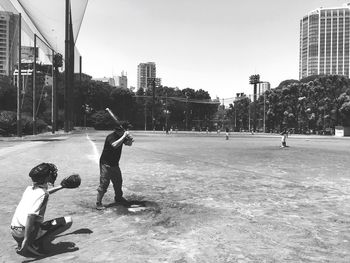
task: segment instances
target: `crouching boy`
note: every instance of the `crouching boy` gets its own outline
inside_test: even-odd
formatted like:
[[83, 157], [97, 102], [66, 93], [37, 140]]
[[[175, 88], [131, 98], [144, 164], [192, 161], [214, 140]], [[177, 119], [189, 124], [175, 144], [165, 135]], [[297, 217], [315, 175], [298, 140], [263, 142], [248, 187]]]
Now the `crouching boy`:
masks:
[[62, 187], [50, 188], [49, 190], [49, 185], [53, 186], [57, 176], [57, 169], [55, 165], [50, 163], [41, 163], [32, 169], [29, 174], [33, 182], [32, 186], [28, 186], [24, 192], [20, 201], [15, 211], [11, 224], [11, 233], [17, 244], [16, 252], [21, 255], [26, 255], [28, 252], [36, 256], [41, 256], [45, 254], [44, 244], [53, 240], [57, 234], [59, 234], [70, 228], [72, 224], [72, 219], [69, 217], [60, 217], [48, 221], [44, 221], [44, 216], [48, 201], [49, 195], [63, 188]]

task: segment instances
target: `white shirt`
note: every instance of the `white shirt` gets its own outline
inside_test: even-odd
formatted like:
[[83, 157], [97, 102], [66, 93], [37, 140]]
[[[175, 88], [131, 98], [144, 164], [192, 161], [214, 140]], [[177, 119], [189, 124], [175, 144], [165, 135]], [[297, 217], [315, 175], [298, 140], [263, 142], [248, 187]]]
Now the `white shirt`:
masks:
[[24, 192], [22, 198], [17, 207], [14, 215], [12, 219], [11, 226], [24, 227], [26, 224], [28, 214], [34, 214], [40, 217], [39, 222], [43, 222], [49, 194], [48, 194], [47, 190], [42, 188], [38, 187], [33, 188], [32, 186], [28, 186]]

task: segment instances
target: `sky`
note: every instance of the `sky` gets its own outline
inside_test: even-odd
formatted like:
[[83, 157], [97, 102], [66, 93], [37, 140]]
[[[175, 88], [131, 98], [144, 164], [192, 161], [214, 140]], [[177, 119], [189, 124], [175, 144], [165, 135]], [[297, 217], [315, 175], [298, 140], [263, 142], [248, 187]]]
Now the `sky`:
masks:
[[237, 93], [253, 94], [253, 88], [249, 83], [249, 75], [260, 74], [260, 80], [271, 82], [271, 89], [276, 87], [285, 79], [298, 79], [299, 61], [299, 27], [300, 19], [309, 12], [320, 7], [339, 7], [346, 3], [344, 0], [209, 0], [89, 0], [76, 44], [82, 58], [82, 71], [95, 78], [119, 76], [122, 71], [127, 72], [129, 86], [137, 87], [137, 67], [139, 63], [156, 62], [157, 77], [161, 78], [163, 86], [207, 90], [213, 100], [218, 97], [226, 103], [231, 103]]

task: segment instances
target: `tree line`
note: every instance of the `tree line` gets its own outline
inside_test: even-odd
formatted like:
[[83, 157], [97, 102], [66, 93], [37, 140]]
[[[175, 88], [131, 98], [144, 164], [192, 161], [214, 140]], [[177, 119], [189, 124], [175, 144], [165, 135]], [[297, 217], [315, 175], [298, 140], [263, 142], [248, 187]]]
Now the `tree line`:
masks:
[[[114, 123], [110, 116], [105, 112], [105, 108], [109, 108], [124, 122], [134, 129], [145, 130], [164, 130], [168, 129], [191, 130], [214, 130], [226, 128], [237, 131], [242, 131], [254, 128], [258, 131], [276, 132], [284, 128], [292, 129], [297, 133], [326, 133], [332, 131], [337, 126], [350, 126], [350, 80], [343, 76], [332, 75], [328, 76], [313, 76], [300, 80], [285, 80], [277, 87], [262, 94], [254, 101], [244, 93], [226, 108], [219, 104], [219, 99], [212, 99], [207, 91], [188, 88], [182, 89], [163, 86], [134, 91], [117, 87], [113, 87], [106, 83], [87, 79], [81, 81], [76, 77], [74, 83], [71, 112], [74, 126], [91, 126], [97, 129], [113, 129]], [[3, 77], [0, 81], [0, 132], [5, 135], [16, 134], [16, 103], [17, 89], [11, 83], [10, 79]], [[51, 87], [45, 86], [42, 80], [42, 86], [37, 89], [36, 98], [37, 126], [39, 132], [50, 129], [51, 119]], [[23, 134], [32, 134], [32, 89], [29, 84], [24, 90], [21, 104], [22, 112]], [[58, 128], [62, 128], [64, 124], [64, 75], [59, 73], [57, 81]]]
[[265, 131], [270, 132], [278, 131], [284, 128], [293, 129], [295, 133], [319, 133], [324, 134], [333, 132], [336, 126], [350, 126], [350, 79], [343, 76], [335, 75], [319, 75], [307, 77], [301, 80], [285, 80], [276, 88], [268, 90], [257, 98], [256, 102], [252, 102], [251, 98], [245, 95], [236, 99], [234, 103], [230, 105], [227, 114], [229, 120], [237, 125], [233, 126], [238, 130], [247, 129], [252, 126], [253, 115], [256, 110], [256, 121], [258, 130], [263, 130], [265, 120]]
[[[217, 110], [218, 101], [212, 101], [208, 92], [201, 89], [197, 90], [189, 88], [183, 89], [161, 86], [154, 88], [155, 92], [151, 89], [140, 89], [135, 92], [129, 89], [111, 86], [107, 83], [86, 79], [80, 81], [78, 75], [76, 75], [71, 96], [70, 116], [72, 116], [73, 126], [91, 126], [97, 129], [111, 129], [116, 125], [105, 110], [108, 106], [118, 117], [122, 123], [126, 123], [134, 129], [160, 130], [171, 129], [185, 130], [192, 128], [193, 123], [199, 127], [212, 126], [212, 119]], [[1, 78], [0, 83], [0, 132], [5, 135], [16, 134], [16, 104], [17, 88], [13, 86], [9, 78]], [[51, 122], [51, 95], [52, 91], [51, 86], [45, 86], [44, 81], [36, 81], [41, 84], [36, 87], [37, 123], [38, 132], [49, 130]], [[31, 134], [33, 125], [32, 117], [33, 111], [33, 90], [31, 85], [26, 85], [24, 89], [21, 103], [23, 134]], [[61, 129], [64, 125], [64, 107], [65, 103], [64, 90], [64, 74], [59, 74], [57, 80], [57, 100], [58, 114], [57, 128]]]

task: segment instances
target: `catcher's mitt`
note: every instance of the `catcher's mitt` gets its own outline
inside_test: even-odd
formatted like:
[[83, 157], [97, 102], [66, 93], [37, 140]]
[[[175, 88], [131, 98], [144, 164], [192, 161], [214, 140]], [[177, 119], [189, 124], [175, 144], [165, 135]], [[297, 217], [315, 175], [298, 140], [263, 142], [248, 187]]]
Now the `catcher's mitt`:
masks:
[[75, 188], [79, 187], [81, 183], [81, 179], [79, 175], [80, 174], [73, 174], [69, 176], [68, 176], [61, 181], [61, 186], [64, 188]]

